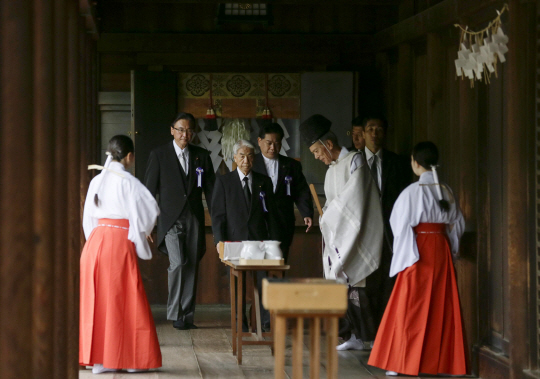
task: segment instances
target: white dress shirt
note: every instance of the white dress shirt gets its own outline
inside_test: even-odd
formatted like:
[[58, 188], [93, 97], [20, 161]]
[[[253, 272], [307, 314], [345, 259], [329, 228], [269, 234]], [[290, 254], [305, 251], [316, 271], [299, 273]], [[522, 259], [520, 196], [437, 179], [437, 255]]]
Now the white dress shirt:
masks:
[[173, 141], [173, 144], [176, 154], [181, 165], [182, 166], [181, 154], [183, 153], [185, 158], [185, 162], [186, 166], [184, 170], [186, 175], [188, 175], [189, 167], [189, 152], [188, 145], [183, 149], [178, 146], [176, 142], [177, 141]]
[[378, 186], [380, 190], [382, 187], [382, 166], [383, 154], [383, 150], [381, 149], [375, 154], [369, 150], [366, 146], [365, 151], [366, 155], [366, 159], [370, 168], [371, 168], [373, 161], [374, 154], [378, 156], [377, 162], [377, 172]]
[[[248, 183], [250, 191], [253, 195], [252, 186], [252, 172], [250, 171], [247, 176], [248, 179]], [[244, 188], [245, 183], [244, 181], [244, 177], [246, 177], [246, 175], [243, 174], [241, 170], [237, 168], [238, 173], [242, 184], [242, 188]]]
[[275, 191], [277, 186], [278, 176], [278, 163], [279, 163], [278, 159], [272, 159], [266, 158], [263, 154], [264, 161], [268, 175], [271, 179], [273, 184], [273, 189], [275, 193]]

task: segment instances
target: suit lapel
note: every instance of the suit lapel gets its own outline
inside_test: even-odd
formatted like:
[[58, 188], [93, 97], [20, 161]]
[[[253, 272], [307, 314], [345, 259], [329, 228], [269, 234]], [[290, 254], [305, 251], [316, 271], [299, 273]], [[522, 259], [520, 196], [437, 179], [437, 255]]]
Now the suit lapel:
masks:
[[252, 173], [252, 192], [251, 205], [249, 213], [250, 217], [259, 200], [260, 193], [262, 190], [262, 182], [258, 180], [260, 178], [256, 177], [255, 173]]
[[191, 145], [188, 145], [189, 157], [188, 169], [187, 182], [187, 194], [189, 195], [193, 189], [196, 183], [197, 177], [196, 179], [197, 173], [196, 175], [195, 169], [200, 166], [199, 158], [198, 156], [191, 147]]
[[275, 193], [278, 193], [285, 184], [285, 178], [289, 173], [288, 167], [283, 158], [279, 154], [278, 159], [278, 176], [276, 188]]
[[262, 153], [255, 155], [255, 157], [253, 165], [253, 171], [255, 171], [265, 175], [268, 176], [268, 174]]
[[390, 154], [388, 154], [383, 148], [382, 154], [383, 152], [383, 156], [381, 161], [382, 165], [381, 182], [381, 198], [384, 193], [385, 187], [386, 187], [386, 183], [390, 173], [391, 169], [392, 162], [390, 162]]

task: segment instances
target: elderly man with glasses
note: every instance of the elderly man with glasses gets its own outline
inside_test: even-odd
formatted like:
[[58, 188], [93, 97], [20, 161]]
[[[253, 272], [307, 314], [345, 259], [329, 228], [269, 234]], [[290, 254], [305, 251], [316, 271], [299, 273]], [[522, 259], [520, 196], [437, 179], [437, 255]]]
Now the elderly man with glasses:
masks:
[[152, 194], [157, 197], [160, 210], [157, 227], [157, 245], [159, 250], [169, 256], [167, 319], [173, 321], [173, 326], [179, 330], [196, 329], [194, 318], [197, 276], [199, 263], [206, 250], [205, 241], [205, 223], [202, 193], [204, 192], [209, 211], [211, 207], [211, 200], [215, 179], [215, 173], [209, 152], [190, 143], [193, 136], [195, 125], [195, 118], [190, 113], [180, 113], [169, 127], [174, 140], [157, 148], [151, 152], [148, 162], [144, 182]]

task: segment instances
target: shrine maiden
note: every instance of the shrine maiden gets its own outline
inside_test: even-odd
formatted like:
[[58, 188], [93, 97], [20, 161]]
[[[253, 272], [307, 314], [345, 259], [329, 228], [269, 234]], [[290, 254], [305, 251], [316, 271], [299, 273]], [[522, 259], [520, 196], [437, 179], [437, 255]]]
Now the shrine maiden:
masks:
[[452, 257], [458, 254], [460, 238], [464, 230], [464, 219], [451, 190], [446, 184], [439, 183], [436, 168], [438, 160], [438, 148], [431, 142], [421, 142], [414, 147], [411, 162], [414, 173], [420, 177], [419, 181], [407, 187], [399, 196], [392, 211], [390, 222], [394, 236], [393, 253], [390, 276], [398, 275], [392, 294], [382, 319], [368, 364], [388, 370], [387, 375], [403, 374], [416, 376], [420, 373], [462, 375], [466, 374], [466, 364], [459, 298]]
[[159, 210], [157, 203], [146, 187], [126, 170], [134, 161], [134, 148], [132, 140], [128, 136], [118, 135], [111, 139], [108, 146], [108, 157], [104, 170], [91, 181], [85, 203], [83, 219], [83, 229], [87, 240], [82, 253], [80, 263], [80, 326], [79, 365], [92, 366], [94, 374], [126, 368], [129, 373], [162, 367], [162, 358], [154, 322], [144, 289], [138, 266], [137, 256], [146, 260], [153, 258], [146, 238], [153, 229]]

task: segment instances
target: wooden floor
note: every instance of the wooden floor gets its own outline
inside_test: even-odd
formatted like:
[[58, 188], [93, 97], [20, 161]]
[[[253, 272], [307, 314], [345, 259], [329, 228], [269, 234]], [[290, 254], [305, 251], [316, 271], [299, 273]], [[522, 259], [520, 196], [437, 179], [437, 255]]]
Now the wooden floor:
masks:
[[[172, 322], [166, 320], [166, 308], [162, 306], [152, 306], [163, 358], [163, 368], [153, 372], [130, 374], [123, 372], [98, 375], [104, 379], [117, 379], [128, 378], [135, 379], [196, 378], [222, 378], [226, 379], [245, 378], [270, 379], [274, 377], [273, 366], [273, 358], [269, 346], [243, 346], [243, 365], [237, 365], [235, 358], [232, 354], [230, 324], [230, 308], [225, 306], [198, 306], [196, 313], [196, 323], [199, 329], [187, 331], [178, 331], [172, 327]], [[358, 351], [339, 352], [339, 378], [369, 379], [378, 378], [389, 378], [384, 375], [384, 371], [367, 365], [370, 352]], [[291, 340], [287, 339], [286, 371], [288, 378], [292, 377], [291, 354]], [[304, 345], [304, 378], [309, 378], [309, 371], [308, 350]], [[80, 370], [79, 379], [95, 378], [90, 370]], [[321, 359], [321, 379], [326, 377], [324, 353]], [[325, 339], [321, 338], [321, 351], [325, 352]]]

